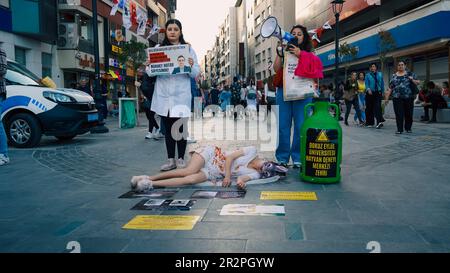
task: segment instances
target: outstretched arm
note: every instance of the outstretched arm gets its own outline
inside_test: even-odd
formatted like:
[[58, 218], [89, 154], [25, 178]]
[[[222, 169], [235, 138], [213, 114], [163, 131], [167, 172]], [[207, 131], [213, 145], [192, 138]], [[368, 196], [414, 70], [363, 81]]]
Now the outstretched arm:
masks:
[[237, 187], [240, 189], [245, 189], [246, 187], [246, 182], [250, 181], [251, 180], [252, 180], [250, 176], [246, 175], [242, 176], [239, 176], [237, 180]]

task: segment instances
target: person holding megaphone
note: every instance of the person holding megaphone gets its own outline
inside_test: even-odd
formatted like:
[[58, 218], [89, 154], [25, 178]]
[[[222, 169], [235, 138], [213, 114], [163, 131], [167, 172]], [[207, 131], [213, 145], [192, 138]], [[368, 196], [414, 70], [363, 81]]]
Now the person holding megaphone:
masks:
[[[307, 104], [312, 102], [312, 97], [308, 96], [286, 100], [283, 93], [284, 83], [284, 74], [285, 58], [290, 54], [298, 59], [298, 64], [294, 72], [295, 76], [307, 79], [312, 79], [316, 80], [323, 77], [323, 66], [319, 58], [312, 53], [313, 48], [311, 39], [305, 26], [299, 25], [294, 25], [289, 33], [282, 30], [278, 25], [274, 17], [269, 17], [262, 25], [261, 35], [266, 38], [274, 36], [280, 39], [277, 50], [277, 55], [273, 66], [276, 73], [274, 79], [274, 84], [276, 87], [276, 102], [279, 108], [278, 123], [278, 147], [276, 148], [275, 157], [280, 164], [287, 166], [292, 158], [293, 168], [301, 168], [300, 132], [304, 119], [304, 109]], [[294, 126], [293, 139], [291, 144], [291, 137], [292, 126]], [[282, 41], [287, 41], [287, 44], [283, 44]]]

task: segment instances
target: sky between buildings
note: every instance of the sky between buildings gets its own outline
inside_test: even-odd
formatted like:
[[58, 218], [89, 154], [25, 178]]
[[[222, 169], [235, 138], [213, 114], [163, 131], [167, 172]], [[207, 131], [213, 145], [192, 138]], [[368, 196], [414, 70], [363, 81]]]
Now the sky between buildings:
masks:
[[216, 36], [219, 32], [219, 26], [225, 21], [229, 8], [233, 6], [236, 2], [236, 0], [178, 0], [177, 2], [176, 19], [180, 20], [182, 24], [185, 40], [191, 44], [197, 55], [199, 64], [208, 50], [212, 49]]

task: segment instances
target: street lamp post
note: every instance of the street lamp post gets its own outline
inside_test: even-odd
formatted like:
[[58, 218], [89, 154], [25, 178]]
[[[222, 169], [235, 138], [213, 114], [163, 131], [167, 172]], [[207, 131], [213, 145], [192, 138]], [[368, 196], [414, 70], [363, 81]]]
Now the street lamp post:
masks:
[[271, 75], [272, 65], [273, 63], [270, 59], [268, 63], [269, 77], [271, 77]]
[[344, 0], [335, 0], [331, 2], [332, 6], [332, 9], [335, 16], [336, 21], [335, 24], [335, 89], [336, 95], [338, 92], [338, 88], [339, 64], [339, 18], [343, 8]]
[[93, 24], [92, 22], [93, 28], [94, 52], [95, 68], [94, 91], [93, 89], [94, 97], [94, 101], [96, 101], [96, 105], [99, 112], [99, 125], [91, 130], [92, 133], [105, 133], [109, 131], [107, 127], [104, 125], [103, 108], [108, 106], [102, 104], [102, 95], [100, 83], [100, 68], [99, 45], [98, 29], [97, 10], [97, 0], [92, 0]]

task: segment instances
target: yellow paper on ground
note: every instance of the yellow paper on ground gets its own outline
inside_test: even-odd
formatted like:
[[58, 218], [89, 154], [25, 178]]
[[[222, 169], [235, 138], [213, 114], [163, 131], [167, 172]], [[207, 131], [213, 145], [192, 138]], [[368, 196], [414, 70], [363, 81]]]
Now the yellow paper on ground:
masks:
[[138, 215], [121, 228], [126, 229], [151, 230], [192, 230], [196, 223], [200, 217], [198, 216], [189, 216], [167, 215]]
[[315, 192], [297, 192], [277, 191], [262, 191], [261, 194], [260, 199], [263, 200], [289, 200], [308, 201], [316, 201], [318, 200]]

